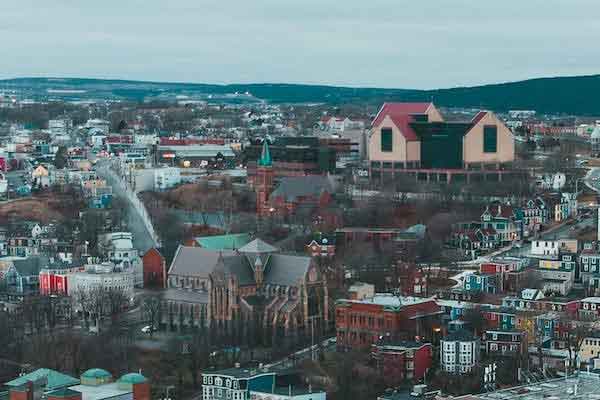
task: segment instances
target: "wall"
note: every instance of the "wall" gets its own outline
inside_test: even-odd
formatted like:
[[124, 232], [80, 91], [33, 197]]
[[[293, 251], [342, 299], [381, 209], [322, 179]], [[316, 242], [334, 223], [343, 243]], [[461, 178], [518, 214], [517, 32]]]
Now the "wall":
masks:
[[[492, 113], [488, 112], [465, 136], [463, 142], [463, 158], [465, 163], [502, 163], [514, 161], [514, 138], [511, 131]], [[485, 125], [497, 125], [497, 153], [483, 153], [483, 129]]]
[[[407, 145], [406, 139], [398, 127], [394, 123], [390, 117], [386, 116], [378, 127], [373, 127], [371, 135], [369, 139], [369, 159], [373, 161], [406, 161]], [[393, 137], [392, 152], [381, 152], [381, 128], [391, 128]]]

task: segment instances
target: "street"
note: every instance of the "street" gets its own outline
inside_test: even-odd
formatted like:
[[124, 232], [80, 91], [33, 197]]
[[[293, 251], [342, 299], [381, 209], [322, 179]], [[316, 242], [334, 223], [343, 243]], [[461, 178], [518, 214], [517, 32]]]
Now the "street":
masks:
[[96, 171], [99, 176], [105, 179], [112, 188], [114, 196], [122, 199], [127, 208], [126, 216], [127, 220], [127, 226], [129, 231], [133, 233], [133, 239], [134, 245], [138, 250], [140, 255], [142, 255], [151, 248], [155, 247], [156, 245], [143, 220], [137, 208], [132, 203], [125, 192], [126, 189], [117, 181], [118, 177], [108, 169], [109, 167], [108, 163], [99, 159], [96, 165]]

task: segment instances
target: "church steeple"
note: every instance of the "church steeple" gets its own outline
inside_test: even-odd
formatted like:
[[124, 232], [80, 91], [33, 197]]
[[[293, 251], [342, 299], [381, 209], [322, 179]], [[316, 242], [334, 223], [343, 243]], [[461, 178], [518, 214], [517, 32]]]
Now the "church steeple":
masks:
[[272, 159], [271, 157], [267, 139], [265, 138], [263, 142], [262, 150], [260, 159], [258, 161], [258, 165], [260, 166], [267, 167], [271, 167], [272, 165]]

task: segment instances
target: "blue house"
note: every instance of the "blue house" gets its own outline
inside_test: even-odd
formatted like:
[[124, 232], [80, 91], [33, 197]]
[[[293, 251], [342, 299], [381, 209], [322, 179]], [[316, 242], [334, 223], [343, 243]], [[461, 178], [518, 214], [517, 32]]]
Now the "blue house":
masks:
[[478, 272], [466, 276], [463, 282], [464, 288], [466, 291], [475, 292], [489, 293], [493, 294], [497, 292], [497, 275], [493, 274], [482, 274]]

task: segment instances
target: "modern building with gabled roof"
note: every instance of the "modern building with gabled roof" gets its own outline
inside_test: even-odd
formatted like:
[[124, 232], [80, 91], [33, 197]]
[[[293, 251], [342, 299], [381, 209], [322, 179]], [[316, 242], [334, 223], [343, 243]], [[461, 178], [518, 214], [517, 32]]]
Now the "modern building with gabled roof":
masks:
[[470, 121], [446, 122], [433, 103], [384, 103], [372, 123], [369, 138], [370, 177], [384, 181], [399, 175], [412, 174], [419, 180], [449, 182], [453, 179], [468, 181], [471, 177], [484, 179], [490, 175], [489, 169], [494, 171], [493, 179], [500, 180], [514, 159], [514, 140], [511, 130], [491, 111], [480, 111]]

